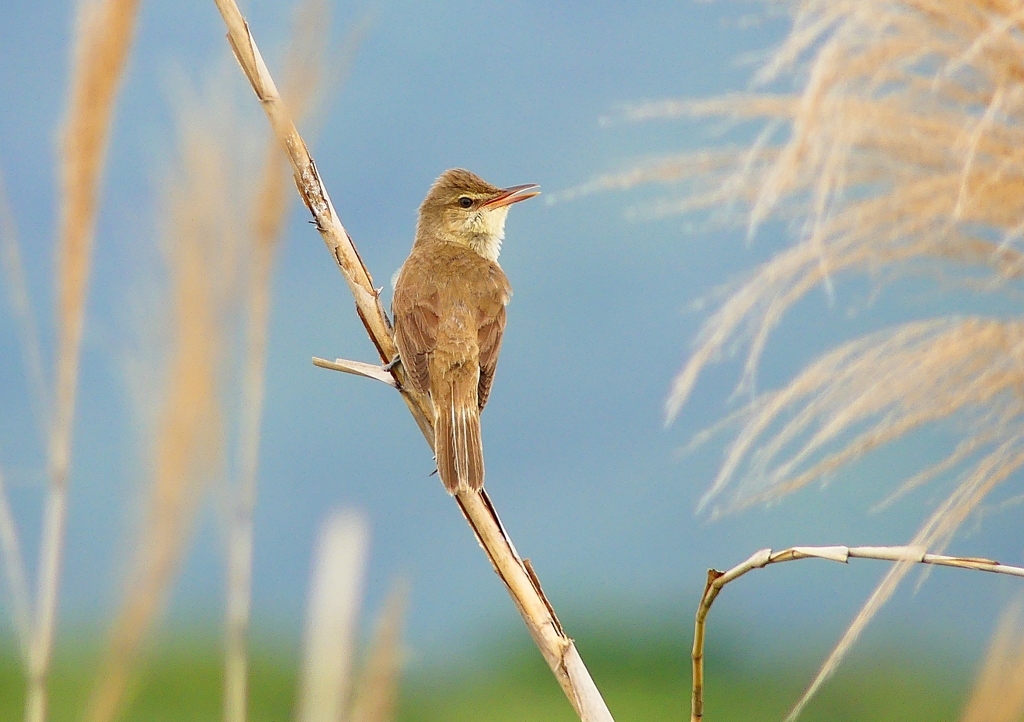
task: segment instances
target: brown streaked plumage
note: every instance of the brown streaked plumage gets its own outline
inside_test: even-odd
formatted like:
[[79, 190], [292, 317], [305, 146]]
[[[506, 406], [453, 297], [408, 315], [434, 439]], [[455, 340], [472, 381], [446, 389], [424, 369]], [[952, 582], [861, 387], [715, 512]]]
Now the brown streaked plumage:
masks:
[[436, 462], [441, 479], [450, 493], [483, 488], [484, 466], [479, 415], [487, 400], [493, 379], [506, 320], [505, 307], [511, 296], [511, 286], [497, 261], [509, 205], [539, 194], [534, 184], [500, 189], [466, 170], [452, 168], [437, 178], [420, 208], [415, 243], [396, 280], [393, 308], [396, 345], [412, 385], [432, 399]]

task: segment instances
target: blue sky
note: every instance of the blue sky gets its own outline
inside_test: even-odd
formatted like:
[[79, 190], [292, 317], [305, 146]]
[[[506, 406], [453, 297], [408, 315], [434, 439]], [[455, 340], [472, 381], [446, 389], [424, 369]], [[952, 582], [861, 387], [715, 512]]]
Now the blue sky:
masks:
[[[663, 428], [663, 400], [701, 319], [690, 303], [764, 259], [783, 239], [771, 230], [749, 245], [738, 232], [687, 232], [685, 220], [629, 221], [626, 208], [662, 190], [642, 189], [552, 205], [536, 200], [512, 208], [501, 262], [515, 290], [497, 380], [483, 420], [489, 489], [520, 552], [531, 559], [571, 634], [573, 616], [609, 609], [690, 620], [708, 566], [728, 567], [764, 545], [901, 543], [909, 538], [937, 492], [925, 492], [881, 516], [866, 510], [940, 442], [926, 437], [865, 462], [833, 485], [710, 524], [693, 512], [720, 459], [720, 445], [681, 458], [677, 449], [726, 412], [738, 365], [728, 362], [708, 372], [676, 424]], [[740, 21], [763, 6], [743, 2], [425, 3], [394, 1], [334, 8], [333, 47], [368, 13], [372, 21], [343, 87], [332, 95], [310, 147], [346, 226], [380, 286], [410, 250], [417, 206], [433, 179], [447, 167], [465, 166], [499, 186], [535, 182], [550, 193], [643, 158], [712, 143], [714, 134], [689, 123], [600, 124], [624, 102], [668, 97], [703, 96], [744, 88], [751, 66], [740, 61], [780, 40], [786, 25], [780, 20]], [[304, 215], [295, 211], [277, 268], [257, 524], [255, 615], [263, 626], [293, 633], [301, 614], [315, 530], [329, 507], [363, 509], [373, 530], [367, 604], [374, 607], [396, 574], [411, 580], [410, 639], [417, 650], [449, 650], [485, 630], [515, 628], [514, 609], [432, 470], [430, 455], [401, 401], [385, 387], [312, 367], [310, 356], [375, 359], [341, 278]], [[70, 622], [99, 619], [116, 600], [141, 474], [120, 353], [128, 343], [136, 271], [155, 246], [154, 220], [161, 169], [172, 154], [173, 89], [182, 76], [197, 84], [226, 63], [224, 30], [211, 2], [146, 3], [110, 150], [90, 305], [75, 453], [63, 618]], [[54, 221], [54, 138], [63, 103], [72, 8], [66, 3], [6, 0], [0, 38], [0, 158], [20, 229], [37, 309], [49, 329]], [[719, 614], [763, 636], [811, 627], [825, 638], [842, 628], [884, 569], [867, 564], [761, 573], [724, 599]], [[761, 384], [776, 385], [830, 343], [922, 309], [898, 291], [869, 304], [870, 288], [840, 283], [837, 303], [813, 293], [780, 328], [765, 358]], [[935, 630], [974, 656], [993, 613], [1017, 589], [1011, 582], [936, 574], [916, 597], [905, 592], [873, 632], [881, 640], [894, 629]], [[41, 449], [32, 431], [11, 314], [0, 309], [0, 451], [32, 553], [42, 497]], [[205, 516], [171, 608], [175, 620], [215, 620], [219, 610], [222, 541], [212, 513]], [[1006, 514], [985, 520], [955, 551], [1021, 561]], [[289, 24], [287, 5], [251, 2], [243, 10], [271, 62]]]

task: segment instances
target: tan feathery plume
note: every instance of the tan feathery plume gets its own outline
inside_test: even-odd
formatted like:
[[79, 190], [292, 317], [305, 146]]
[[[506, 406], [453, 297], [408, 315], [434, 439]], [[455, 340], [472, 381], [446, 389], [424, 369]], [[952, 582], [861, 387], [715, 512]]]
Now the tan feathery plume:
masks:
[[1016, 722], [1024, 716], [1024, 630], [1022, 626], [1022, 610], [1020, 602], [1009, 606], [1004, 612], [991, 641], [984, 665], [979, 674], [973, 691], [961, 717], [961, 722]]
[[[157, 414], [151, 483], [145, 516], [122, 603], [111, 630], [109, 645], [89, 704], [87, 719], [91, 722], [106, 722], [115, 718], [134, 675], [148, 628], [161, 612], [186, 549], [194, 513], [208, 484], [223, 470], [225, 437], [222, 380], [223, 368], [233, 337], [228, 324], [237, 303], [241, 243], [234, 219], [245, 214], [233, 207], [238, 198], [245, 196], [241, 173], [232, 173], [232, 159], [214, 120], [211, 104], [182, 111], [179, 127], [180, 172], [168, 188], [166, 210], [166, 254], [169, 273], [170, 340], [162, 406]], [[237, 124], [227, 120], [228, 127], [237, 135]]]
[[[661, 160], [598, 180], [573, 192], [583, 193], [650, 182], [671, 182], [679, 193], [646, 208], [648, 214], [704, 208], [745, 213], [744, 224], [752, 235], [767, 219], [782, 219], [799, 230], [796, 240], [732, 290], [703, 325], [690, 358], [676, 378], [665, 407], [670, 421], [680, 412], [703, 369], [744, 340], [749, 344], [738, 390], [754, 398], [730, 419], [741, 427], [704, 502], [721, 512], [780, 497], [913, 430], [955, 419], [965, 434], [956, 448], [904, 484], [897, 494], [942, 475], [959, 477], [959, 484], [917, 533], [913, 544], [943, 545], [988, 493], [1024, 465], [1024, 336], [1024, 317], [943, 317], [907, 323], [847, 343], [819, 358], [782, 388], [758, 394], [754, 384], [760, 358], [772, 331], [788, 311], [812, 289], [830, 286], [840, 276], [865, 273], [884, 280], [919, 271], [941, 271], [966, 288], [1013, 292], [1024, 270], [1024, 8], [1011, 0], [792, 0], [792, 31], [755, 77], [755, 88], [771, 88], [794, 76], [802, 86], [796, 94], [758, 90], [702, 101], [666, 101], [636, 105], [621, 114], [627, 121], [686, 116], [761, 123], [763, 130], [747, 147], [723, 147]], [[823, 669], [810, 692], [831, 672], [874, 611], [888, 598], [907, 567], [896, 567], [874, 594]]]
[[[226, 627], [225, 641], [224, 722], [243, 722], [247, 719], [248, 673], [247, 639], [251, 614], [251, 597], [254, 536], [253, 519], [257, 493], [257, 476], [263, 408], [273, 265], [291, 201], [294, 197], [289, 186], [289, 164], [275, 137], [270, 136], [265, 150], [263, 167], [253, 209], [251, 257], [248, 276], [242, 291], [244, 298], [244, 350], [242, 358], [240, 423], [237, 456], [238, 477], [232, 488], [228, 514]], [[325, 0], [308, 0], [297, 7], [287, 58], [285, 94], [291, 111], [301, 121], [316, 104], [321, 88], [329, 25], [329, 8]]]
[[400, 673], [403, 662], [402, 635], [403, 620], [408, 596], [408, 584], [398, 583], [392, 588], [381, 611], [362, 672], [354, 690], [350, 714], [346, 717], [351, 722], [391, 722], [395, 717]]
[[45, 507], [27, 684], [25, 721], [42, 722], [47, 717], [46, 682], [52, 655], [67, 512], [67, 490], [73, 424], [87, 290], [102, 171], [117, 96], [134, 33], [138, 0], [84, 0], [80, 6], [75, 28], [67, 113], [60, 137], [60, 225], [57, 248], [57, 291], [55, 384], [48, 454], [49, 488]]

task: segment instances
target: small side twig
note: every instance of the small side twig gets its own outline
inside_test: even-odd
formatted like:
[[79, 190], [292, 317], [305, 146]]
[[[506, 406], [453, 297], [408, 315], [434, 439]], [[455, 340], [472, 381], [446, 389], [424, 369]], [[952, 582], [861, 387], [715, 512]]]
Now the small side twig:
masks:
[[336, 359], [332, 362], [318, 357], [313, 357], [312, 361], [314, 365], [323, 368], [360, 376], [379, 381], [397, 389], [396, 380], [389, 370], [385, 370], [384, 366], [343, 359]]
[[[228, 28], [228, 38], [235, 55], [291, 162], [297, 189], [354, 297], [357, 313], [383, 362], [388, 363], [398, 355], [390, 324], [370, 275], [340, 220], [308, 150], [281, 100], [280, 95], [250, 32], [234, 0], [214, 0]], [[613, 718], [575, 648], [573, 640], [565, 634], [534, 576], [530, 574], [503, 527], [486, 491], [461, 492], [455, 496], [459, 506], [496, 571], [508, 589], [541, 653], [582, 722], [613, 722]], [[390, 367], [390, 375], [428, 443], [433, 449], [433, 435], [429, 399], [406, 383], [404, 369], [398, 364]], [[353, 372], [350, 365], [338, 369]]]
[[918, 563], [967, 569], [1024, 577], [1024, 568], [1001, 564], [990, 559], [931, 554], [922, 546], [862, 547], [830, 546], [816, 547], [799, 546], [776, 552], [766, 548], [756, 552], [746, 560], [725, 572], [709, 569], [707, 583], [696, 614], [692, 660], [693, 681], [691, 703], [691, 722], [700, 722], [703, 717], [703, 702], [704, 672], [703, 665], [707, 616], [712, 604], [725, 585], [755, 569], [759, 569], [772, 564], [811, 558], [847, 563], [850, 558], [860, 558], [907, 563]]

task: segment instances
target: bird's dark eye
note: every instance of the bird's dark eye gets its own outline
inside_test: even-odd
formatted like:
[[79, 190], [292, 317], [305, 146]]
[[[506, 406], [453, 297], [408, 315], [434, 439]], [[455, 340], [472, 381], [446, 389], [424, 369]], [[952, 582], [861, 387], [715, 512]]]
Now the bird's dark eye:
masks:
[[469, 209], [473, 204], [473, 200], [467, 196], [459, 197], [459, 204], [462, 208]]

